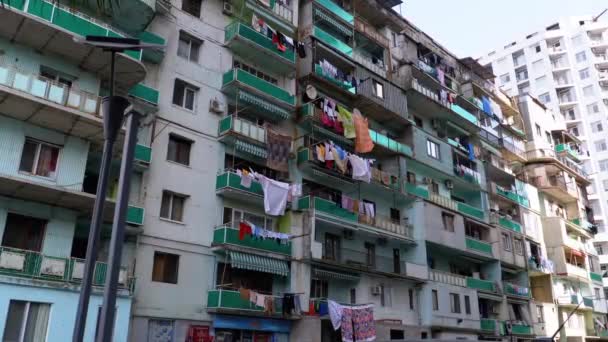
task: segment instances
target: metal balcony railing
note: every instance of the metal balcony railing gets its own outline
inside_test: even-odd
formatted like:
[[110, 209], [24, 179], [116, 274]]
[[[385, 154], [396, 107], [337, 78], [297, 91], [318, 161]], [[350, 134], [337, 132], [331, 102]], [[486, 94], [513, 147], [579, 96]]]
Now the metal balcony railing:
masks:
[[[343, 248], [331, 249], [324, 244], [322, 258], [325, 261], [343, 265], [349, 267], [369, 271], [406, 275], [406, 263], [402, 260], [398, 260], [391, 257], [381, 256], [378, 252], [384, 250], [379, 246], [375, 246], [375, 250], [368, 252]], [[384, 252], [388, 253], [388, 250]]]

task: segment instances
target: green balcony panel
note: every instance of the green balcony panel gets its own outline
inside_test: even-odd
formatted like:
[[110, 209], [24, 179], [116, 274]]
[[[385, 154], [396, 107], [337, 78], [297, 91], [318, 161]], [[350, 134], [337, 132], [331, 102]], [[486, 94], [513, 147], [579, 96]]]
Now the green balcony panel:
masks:
[[243, 119], [237, 116], [230, 115], [220, 120], [218, 129], [219, 133], [219, 139], [228, 148], [247, 155], [241, 156], [246, 159], [254, 158], [258, 161], [267, 159], [268, 152], [266, 148], [266, 132], [265, 127], [257, 125], [249, 121]]
[[291, 107], [295, 106], [295, 97], [291, 95], [285, 90], [273, 84], [255, 76], [241, 69], [237, 68], [230, 70], [223, 75], [223, 84], [222, 91], [231, 94], [236, 94], [236, 88], [245, 87], [250, 91], [259, 93], [271, 100]]
[[329, 0], [315, 0], [315, 2], [323, 7], [333, 14], [338, 17], [342, 20], [352, 25], [354, 24], [354, 16], [345, 10], [333, 1]]
[[13, 8], [14, 9], [20, 10], [24, 10], [25, 0], [12, 0], [8, 1], [5, 1], [3, 2], [4, 6], [9, 6]]
[[[153, 44], [166, 45], [166, 40], [162, 37], [154, 33], [148, 31], [144, 31], [137, 36], [144, 43], [149, 43]], [[142, 58], [149, 62], [156, 63], [160, 63], [164, 57], [164, 51], [162, 50], [151, 49], [147, 49], [142, 51]]]
[[335, 203], [324, 199], [315, 197], [314, 200], [314, 206], [315, 210], [335, 217], [347, 221], [358, 222], [357, 214], [349, 211], [340, 207]]
[[401, 154], [407, 156], [412, 157], [413, 153], [411, 147], [396, 141], [382, 134], [370, 129], [370, 136], [374, 144], [378, 145], [393, 152]]
[[135, 148], [135, 156], [134, 154], [135, 161], [146, 164], [150, 164], [152, 156], [152, 151], [151, 147], [140, 144], [137, 144]]
[[485, 214], [483, 210], [461, 202], [457, 202], [457, 208], [459, 212], [476, 218], [483, 221], [485, 220]]
[[492, 281], [488, 281], [475, 278], [471, 277], [467, 277], [467, 287], [470, 288], [485, 291], [492, 292], [496, 292], [496, 289], [494, 284]]
[[220, 309], [245, 310], [250, 311], [263, 312], [265, 308], [258, 307], [253, 304], [248, 300], [242, 299], [238, 291], [220, 290], [211, 290], [208, 292], [207, 309]]
[[507, 229], [520, 233], [522, 233], [521, 225], [513, 221], [507, 219], [503, 217], [502, 216], [499, 220], [499, 225]]
[[145, 209], [143, 208], [129, 205], [128, 207], [127, 214], [126, 222], [129, 224], [136, 225], [143, 225], [144, 221]]
[[247, 236], [242, 240], [239, 239], [239, 230], [228, 227], [219, 227], [214, 230], [213, 243], [216, 244], [226, 244], [249, 248], [287, 255], [291, 255], [291, 241], [287, 244], [279, 244], [275, 241], [270, 239], [264, 240], [255, 239], [251, 236]]
[[153, 105], [157, 105], [159, 100], [159, 92], [155, 89], [140, 83], [131, 88], [132, 89], [127, 93], [131, 96], [144, 101]]
[[571, 148], [572, 147], [568, 144], [557, 144], [555, 148], [556, 152], [559, 153], [566, 152], [568, 156], [575, 160], [576, 162], [580, 161], [580, 157], [578, 153], [578, 152]]
[[340, 52], [352, 58], [353, 54], [353, 50], [352, 47], [316, 26], [314, 26], [313, 33], [314, 37], [318, 39], [328, 45]]
[[253, 62], [266, 70], [273, 71], [280, 74], [286, 73], [295, 68], [295, 50], [289, 49], [283, 52], [277, 49], [276, 44], [273, 43], [271, 39], [266, 36], [261, 34], [249, 26], [239, 22], [234, 22], [226, 27], [225, 34], [225, 43], [235, 54]]
[[507, 295], [519, 296], [522, 297], [528, 297], [530, 296], [530, 292], [529, 288], [522, 286], [516, 285], [509, 283], [505, 282], [504, 285], [504, 290]]
[[584, 305], [589, 308], [594, 308], [594, 300], [592, 298], [588, 298], [584, 297], [583, 300]]
[[511, 333], [515, 335], [531, 335], [532, 333], [532, 329], [530, 326], [517, 324], [513, 324], [512, 326]]
[[496, 329], [497, 321], [493, 319], [483, 319], [482, 317], [480, 324], [481, 331], [482, 330], [486, 332], [494, 332]]
[[477, 252], [480, 252], [487, 255], [492, 256], [492, 252], [493, 253], [491, 244], [471, 238], [466, 237], [466, 248]]
[[424, 187], [414, 184], [410, 183], [406, 183], [405, 186], [407, 192], [412, 195], [420, 197], [425, 199], [429, 199], [430, 197], [428, 189]]
[[261, 185], [258, 181], [253, 181], [250, 188], [246, 188], [240, 185], [242, 179], [236, 173], [230, 172], [225, 172], [217, 176], [216, 181], [216, 191], [228, 190], [230, 189], [235, 190], [239, 190], [250, 194], [259, 196], [263, 196], [263, 190]]
[[469, 112], [465, 109], [455, 104], [452, 104], [451, 107], [452, 111], [453, 111], [463, 118], [469, 121], [475, 125], [478, 125], [478, 121], [477, 117]]
[[323, 78], [327, 80], [331, 83], [344, 90], [352, 94], [356, 94], [356, 88], [351, 86], [353, 85], [352, 84], [348, 82], [339, 81], [331, 76], [327, 75], [323, 72], [323, 70], [320, 65], [316, 64], [315, 65], [315, 74], [318, 76]]
[[599, 274], [593, 272], [590, 272], [590, 279], [593, 281], [601, 283], [603, 282], [602, 276], [603, 275]]

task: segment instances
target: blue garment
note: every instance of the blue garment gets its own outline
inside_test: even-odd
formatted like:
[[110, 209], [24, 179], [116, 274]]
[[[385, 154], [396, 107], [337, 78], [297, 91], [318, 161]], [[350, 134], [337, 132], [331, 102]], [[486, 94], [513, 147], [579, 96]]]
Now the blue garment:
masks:
[[328, 303], [326, 302], [321, 302], [319, 305], [319, 314], [320, 316], [324, 316], [329, 314], [328, 307]]
[[492, 110], [490, 101], [486, 96], [482, 96], [483, 111], [487, 114], [491, 116], [492, 114]]
[[338, 155], [340, 159], [340, 160], [344, 160], [346, 158], [346, 154], [345, 150], [344, 150], [339, 146], [335, 145], [334, 148], [335, 148]]
[[470, 160], [473, 161], [475, 160], [474, 147], [472, 143], [469, 143], [468, 146], [469, 155], [468, 155]]

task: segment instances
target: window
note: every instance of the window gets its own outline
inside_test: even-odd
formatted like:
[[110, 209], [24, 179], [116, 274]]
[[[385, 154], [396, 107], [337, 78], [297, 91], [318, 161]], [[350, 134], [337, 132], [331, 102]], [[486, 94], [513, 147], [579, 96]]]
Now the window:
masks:
[[178, 136], [173, 134], [169, 134], [169, 140], [167, 156], [167, 160], [188, 166], [190, 161], [190, 156], [192, 141]]
[[604, 191], [608, 191], [608, 179], [604, 179], [603, 181], [603, 185]]
[[391, 329], [390, 332], [390, 340], [404, 340], [405, 338], [404, 330], [397, 330]]
[[173, 104], [184, 108], [193, 111], [195, 110], [195, 104], [196, 96], [198, 92], [198, 88], [195, 87], [179, 79], [175, 79], [173, 95]]
[[202, 0], [182, 0], [182, 10], [196, 17], [200, 17], [201, 7]]
[[549, 132], [545, 132], [545, 136], [546, 140], [550, 145], [552, 142], [551, 134]]
[[373, 80], [373, 87], [374, 95], [380, 98], [384, 99], [384, 88], [383, 84], [375, 80]]
[[608, 148], [605, 138], [601, 140], [595, 141], [594, 143], [596, 151], [597, 152], [602, 152], [607, 150]]
[[350, 302], [350, 304], [356, 304], [356, 288], [351, 288], [349, 292]]
[[28, 138], [27, 137], [22, 151], [19, 171], [43, 177], [51, 178], [55, 178], [60, 148], [56, 146]]
[[423, 123], [422, 119], [416, 116], [414, 116], [414, 122], [416, 126], [421, 128], [423, 127]]
[[42, 342], [47, 340], [47, 330], [50, 312], [50, 304], [31, 302], [16, 300], [10, 300], [2, 341], [13, 342]]
[[454, 215], [448, 213], [442, 212], [442, 223], [443, 221], [444, 230], [448, 231], [449, 232], [453, 232], [455, 231], [454, 220]]
[[460, 301], [459, 294], [451, 293], [450, 294], [450, 300], [451, 312], [454, 313], [461, 313]]
[[439, 144], [430, 140], [427, 140], [427, 155], [431, 157], [432, 158], [439, 160], [440, 158], [440, 153]]
[[375, 264], [375, 259], [376, 255], [375, 250], [375, 245], [370, 243], [365, 243], [364, 245], [366, 253], [366, 262], [367, 266], [372, 266], [372, 268]]
[[42, 65], [40, 67], [40, 75], [55, 82], [68, 87], [68, 88], [72, 86], [73, 82], [76, 78], [75, 76], [68, 75], [64, 73], [49, 67]]
[[514, 249], [516, 254], [521, 255], [523, 255], [523, 241], [520, 239], [519, 238], [515, 238], [513, 243], [514, 245]]
[[593, 103], [586, 106], [588, 114], [592, 114], [599, 113], [600, 110], [598, 105], [597, 103]]
[[35, 218], [12, 213], [8, 213], [6, 217], [6, 222], [2, 239], [2, 246], [24, 250], [40, 252], [42, 247], [42, 243], [44, 238], [47, 221]]
[[532, 67], [535, 73], [538, 74], [542, 74], [544, 71], [544, 61], [541, 59], [534, 62], [533, 61]]
[[510, 236], [508, 234], [504, 233], [502, 233], [502, 241], [503, 247], [505, 251], [511, 251], [512, 249]]
[[601, 296], [600, 290], [599, 288], [594, 288], [594, 301], [596, 300], [598, 301], [603, 298]]
[[537, 323], [544, 323], [544, 313], [543, 306], [541, 305], [537, 305], [536, 308], [536, 313]]
[[594, 95], [594, 89], [593, 85], [590, 85], [583, 88], [583, 93], [585, 97], [593, 97]]
[[472, 314], [471, 313], [471, 308], [470, 297], [466, 295], [464, 297], [465, 309], [465, 313], [468, 315]]
[[391, 307], [392, 305], [392, 288], [384, 286], [385, 285], [380, 285], [381, 291], [381, 295], [380, 302], [381, 306], [386, 307]]
[[162, 218], [167, 219], [178, 222], [183, 222], [184, 206], [187, 197], [185, 196], [176, 194], [166, 190], [163, 191], [161, 207], [160, 216]]
[[574, 47], [577, 47], [582, 45], [583, 43], [582, 35], [578, 35], [572, 38], [572, 43]]
[[538, 44], [532, 47], [532, 49], [533, 49], [535, 53], [539, 53], [541, 52], [541, 48], [540, 44]]
[[432, 303], [433, 311], [438, 311], [439, 309], [438, 293], [437, 290], [432, 290]]
[[504, 74], [500, 76], [500, 80], [501, 84], [504, 84], [510, 82], [510, 76], [507, 72], [506, 74]]
[[584, 80], [590, 77], [590, 73], [589, 68], [584, 68], [586, 69], [579, 70], [579, 78], [582, 80]]
[[152, 281], [159, 282], [174, 284], [177, 284], [178, 280], [179, 255], [155, 251], [154, 255], [152, 277]]
[[191, 36], [183, 31], [179, 31], [179, 38], [177, 54], [181, 57], [186, 59], [192, 62], [198, 62], [199, 56], [199, 52], [202, 41]]
[[393, 32], [391, 32], [392, 42], [393, 47], [397, 47], [397, 33]]
[[274, 85], [278, 85], [278, 80], [275, 78], [253, 67], [243, 63], [237, 60], [236, 59], [233, 63], [233, 67], [241, 69], [253, 75], [270, 83]]
[[546, 93], [539, 95], [539, 99], [541, 103], [546, 104], [550, 102], [551, 102], [551, 97], [549, 92], [546, 92]]
[[413, 311], [414, 309], [414, 290], [410, 288], [411, 289], [408, 289], [409, 309]]
[[543, 88], [543, 89], [547, 88], [547, 78], [546, 76], [542, 76], [535, 79], [536, 87], [539, 88]]
[[601, 121], [591, 122], [592, 132], [595, 133], [602, 132], [603, 130], [603, 126]]
[[542, 137], [542, 133], [541, 128], [538, 124], [535, 124], [535, 127], [537, 136]]
[[323, 251], [323, 258], [329, 260], [336, 261], [340, 260], [339, 258], [340, 244], [340, 238], [336, 235], [331, 234], [326, 232], [325, 237], [325, 243]]
[[317, 279], [312, 279], [311, 282], [311, 298], [328, 298], [328, 282], [327, 280]]
[[577, 64], [578, 63], [581, 63], [585, 61], [586, 61], [586, 55], [584, 51], [581, 51], [575, 55]]

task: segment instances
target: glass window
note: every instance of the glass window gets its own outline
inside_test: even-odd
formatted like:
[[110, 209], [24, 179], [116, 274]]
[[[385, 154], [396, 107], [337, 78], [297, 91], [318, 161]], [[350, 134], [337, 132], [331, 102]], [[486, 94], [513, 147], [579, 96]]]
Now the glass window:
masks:
[[2, 246], [24, 250], [40, 252], [42, 248], [47, 222], [47, 221], [32, 217], [20, 215], [13, 213], [8, 213], [6, 216], [6, 221], [2, 238]]
[[579, 78], [582, 80], [584, 80], [590, 77], [590, 73], [589, 68], [584, 68], [586, 69], [579, 70]]
[[608, 179], [605, 179], [602, 181], [603, 185], [604, 191], [608, 191]]
[[465, 309], [465, 313], [468, 315], [472, 314], [471, 313], [471, 309], [470, 296], [465, 295], [464, 297]]
[[505, 251], [510, 251], [512, 250], [511, 239], [509, 235], [505, 233], [502, 233], [502, 241], [503, 247]]
[[152, 281], [157, 282], [176, 284], [178, 283], [179, 255], [155, 251], [154, 255], [152, 277]]
[[500, 83], [503, 84], [510, 82], [510, 75], [507, 73], [500, 76]]
[[163, 218], [178, 222], [183, 222], [184, 210], [184, 206], [187, 196], [175, 194], [167, 190], [163, 191], [162, 200], [161, 206], [160, 217]]
[[47, 340], [47, 330], [50, 314], [50, 304], [15, 300], [10, 300], [2, 341], [11, 342], [42, 342]]
[[433, 311], [438, 311], [439, 309], [438, 292], [437, 290], [432, 290], [432, 303]]
[[544, 323], [544, 313], [543, 306], [541, 305], [537, 305], [536, 308], [536, 313], [537, 323]]
[[167, 156], [167, 160], [175, 162], [181, 164], [185, 165], [189, 165], [192, 141], [180, 137], [173, 134], [169, 134], [169, 140]]
[[460, 300], [459, 294], [451, 293], [450, 294], [450, 298], [451, 312], [454, 313], [461, 313]]
[[440, 158], [440, 149], [439, 144], [433, 141], [429, 140], [427, 140], [427, 155], [431, 157], [432, 158], [439, 160]]
[[542, 137], [542, 131], [540, 125], [536, 124], [535, 123], [535, 127], [537, 135], [537, 136]]
[[177, 55], [181, 57], [193, 62], [198, 62], [199, 56], [199, 51], [202, 41], [193, 37], [190, 35], [180, 30], [179, 36], [178, 47]]
[[514, 241], [514, 247], [515, 253], [519, 255], [523, 255], [523, 242], [521, 239], [515, 238]]
[[540, 95], [539, 94], [539, 99], [543, 104], [547, 104], [547, 103], [551, 102], [551, 97], [549, 92], [547, 92]]
[[585, 61], [586, 61], [586, 55], [585, 51], [581, 51], [575, 55], [577, 64], [578, 63], [581, 63]]
[[26, 139], [22, 152], [19, 170], [30, 174], [48, 178], [55, 178], [60, 148], [54, 145], [49, 144], [28, 138]]
[[317, 279], [311, 279], [311, 298], [315, 299], [320, 298], [324, 299], [328, 298], [328, 282], [327, 280]]
[[202, 0], [183, 0], [182, 3], [182, 10], [196, 17], [200, 17], [201, 8]]
[[442, 220], [444, 228], [444, 230], [448, 231], [449, 232], [453, 232], [455, 231], [454, 220], [454, 215], [443, 212], [442, 213]]
[[599, 168], [601, 172], [605, 172], [608, 171], [608, 159], [606, 159], [598, 161]]
[[603, 126], [602, 121], [596, 121], [592, 123], [591, 122], [592, 132], [595, 133], [602, 132], [603, 130]]
[[195, 87], [179, 79], [175, 79], [173, 95], [173, 104], [184, 108], [189, 110], [194, 111], [195, 107], [195, 102], [196, 96], [198, 92], [198, 88]]
[[373, 81], [374, 91], [374, 95], [380, 98], [384, 99], [384, 86], [381, 82], [374, 80]]
[[600, 139], [602, 140], [595, 141], [594, 144], [596, 151], [597, 152], [602, 152], [607, 150], [608, 148], [607, 144], [605, 139]]
[[593, 103], [586, 106], [588, 114], [592, 114], [599, 113], [600, 109], [599, 110], [599, 106], [597, 103]]

